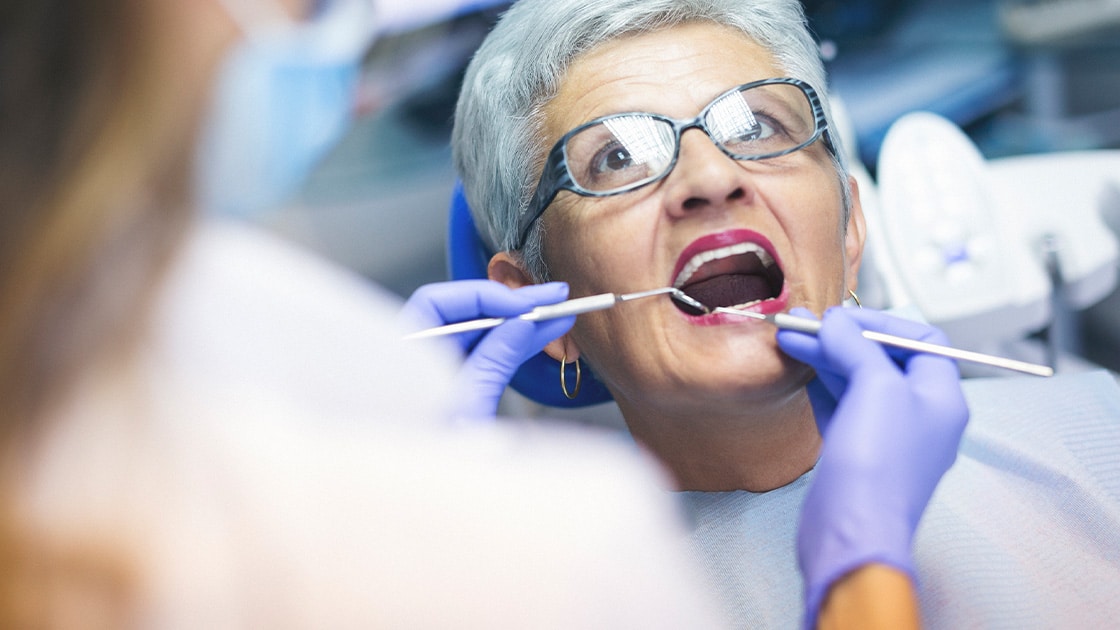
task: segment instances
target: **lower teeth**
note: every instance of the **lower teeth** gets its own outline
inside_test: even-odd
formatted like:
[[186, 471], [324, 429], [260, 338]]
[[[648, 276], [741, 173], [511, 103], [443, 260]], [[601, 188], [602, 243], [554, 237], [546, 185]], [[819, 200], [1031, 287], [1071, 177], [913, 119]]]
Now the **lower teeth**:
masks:
[[754, 300], [749, 302], [737, 305], [731, 308], [743, 309], [759, 304], [765, 300], [760, 299]]

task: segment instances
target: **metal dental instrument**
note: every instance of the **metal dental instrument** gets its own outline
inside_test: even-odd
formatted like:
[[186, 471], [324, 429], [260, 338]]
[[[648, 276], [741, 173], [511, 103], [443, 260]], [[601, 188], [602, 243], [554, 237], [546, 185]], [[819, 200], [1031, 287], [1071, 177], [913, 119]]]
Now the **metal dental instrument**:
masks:
[[[517, 318], [528, 321], [542, 321], [556, 318], [581, 314], [610, 308], [619, 303], [659, 295], [668, 294], [673, 298], [694, 308], [708, 310], [701, 304], [678, 289], [671, 287], [666, 287], [647, 291], [625, 294], [607, 293], [572, 299], [555, 304], [537, 307], [527, 313], [521, 315]], [[498, 326], [509, 318], [493, 317], [464, 321], [423, 330], [407, 335], [404, 339], [419, 339], [486, 329]]]
[[[1052, 376], [1055, 372], [1051, 367], [930, 343], [878, 332], [864, 330], [862, 335], [866, 338], [881, 344], [918, 352], [938, 355], [959, 360], [972, 362], [1044, 377]], [[711, 312], [738, 315], [767, 321], [781, 329], [793, 330], [814, 335], [821, 329], [821, 322], [782, 313], [766, 315], [760, 313], [725, 307], [718, 307]]]

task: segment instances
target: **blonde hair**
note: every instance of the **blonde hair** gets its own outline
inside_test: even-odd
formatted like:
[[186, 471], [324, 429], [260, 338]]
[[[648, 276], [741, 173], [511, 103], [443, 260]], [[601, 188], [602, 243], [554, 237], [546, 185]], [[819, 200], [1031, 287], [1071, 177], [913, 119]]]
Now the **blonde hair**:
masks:
[[153, 287], [179, 241], [189, 217], [185, 182], [194, 123], [181, 116], [182, 107], [158, 70], [164, 61], [144, 0], [87, 0], [78, 3], [47, 0], [15, 0], [0, 27], [0, 458], [0, 623], [0, 627], [49, 627], [58, 621], [28, 598], [50, 605], [53, 588], [80, 581], [100, 584], [111, 599], [126, 592], [127, 553], [80, 544], [63, 548], [40, 542], [17, 520], [13, 456], [39, 432], [52, 407], [84, 372], [128, 351]]

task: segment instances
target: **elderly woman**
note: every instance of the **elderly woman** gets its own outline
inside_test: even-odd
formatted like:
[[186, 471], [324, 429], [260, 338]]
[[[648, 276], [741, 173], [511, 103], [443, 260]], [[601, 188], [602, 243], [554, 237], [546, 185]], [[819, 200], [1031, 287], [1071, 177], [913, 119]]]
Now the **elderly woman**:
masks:
[[[965, 416], [955, 370], [942, 359], [912, 357], [866, 367], [837, 349], [862, 326], [914, 336], [937, 334], [926, 327], [876, 313], [830, 308], [855, 291], [866, 229], [857, 190], [832, 132], [824, 72], [798, 3], [792, 0], [521, 0], [508, 12], [478, 52], [467, 73], [456, 116], [454, 154], [476, 225], [493, 253], [488, 276], [515, 288], [548, 280], [567, 281], [574, 296], [675, 286], [708, 307], [733, 306], [764, 314], [800, 309], [825, 316], [822, 346], [752, 319], [700, 311], [672, 301], [643, 301], [581, 316], [571, 331], [545, 348], [561, 368], [560, 386], [570, 393], [574, 363], [590, 366], [617, 402], [632, 436], [659, 457], [673, 474], [695, 521], [694, 538], [739, 626], [790, 625], [800, 611], [793, 540], [805, 494], [842, 496], [843, 487], [816, 484], [835, 462], [821, 454], [820, 426], [834, 416], [889, 416], [899, 423], [949, 423]], [[925, 620], [935, 627], [1005, 623], [1101, 625], [1120, 611], [1110, 585], [1120, 577], [1117, 498], [1120, 479], [1113, 467], [1078, 468], [1078, 523], [1055, 512], [1056, 486], [1032, 487], [1039, 474], [1064, 476], [1089, 436], [1119, 445], [1114, 387], [1103, 378], [1073, 383], [1059, 379], [1048, 385], [1012, 380], [970, 388], [972, 411], [988, 416], [937, 494], [915, 542], [916, 571]], [[865, 466], [922, 455], [875, 433], [863, 434]], [[1009, 395], [1033, 412], [1035, 433], [1007, 432], [995, 416]], [[1077, 395], [1084, 405], [1075, 438], [1058, 435], [1044, 416], [1062, 413], [1061, 397]], [[799, 548], [811, 614], [818, 599], [812, 565], [816, 553], [802, 537]], [[886, 537], [897, 536], [894, 527], [870, 519], [852, 524]], [[889, 503], [896, 497], [886, 488], [868, 500]], [[885, 562], [909, 571], [905, 559]]]

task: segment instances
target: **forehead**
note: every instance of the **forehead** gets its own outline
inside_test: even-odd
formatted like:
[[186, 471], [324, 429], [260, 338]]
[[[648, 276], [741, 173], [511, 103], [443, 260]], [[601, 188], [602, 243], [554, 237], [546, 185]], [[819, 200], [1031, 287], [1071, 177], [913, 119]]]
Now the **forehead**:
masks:
[[577, 57], [569, 67], [553, 100], [545, 106], [544, 134], [548, 146], [570, 129], [598, 116], [627, 111], [644, 111], [680, 118], [693, 117], [716, 96], [739, 84], [783, 75], [770, 52], [737, 29], [706, 22], [684, 24], [648, 33], [630, 35], [604, 43]]

